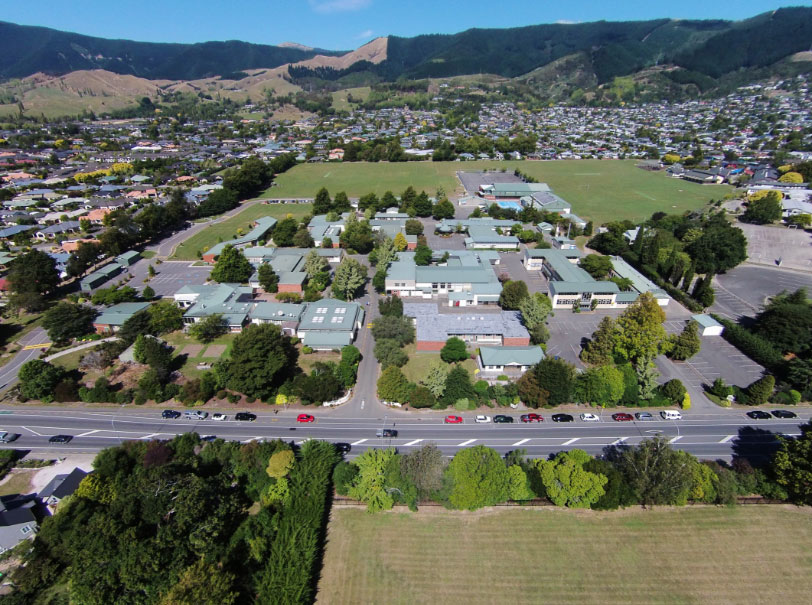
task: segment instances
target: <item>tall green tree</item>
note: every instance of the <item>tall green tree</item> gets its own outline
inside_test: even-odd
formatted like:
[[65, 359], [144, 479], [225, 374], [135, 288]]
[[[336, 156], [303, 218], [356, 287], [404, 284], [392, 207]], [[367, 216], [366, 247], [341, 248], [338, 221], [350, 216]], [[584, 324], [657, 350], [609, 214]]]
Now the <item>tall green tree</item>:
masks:
[[322, 187], [316, 194], [313, 205], [313, 213], [316, 215], [326, 214], [332, 210], [332, 201], [329, 193], [326, 188]]
[[634, 362], [641, 358], [653, 358], [661, 353], [666, 342], [667, 336], [663, 323], [666, 315], [650, 293], [644, 293], [615, 321], [614, 344], [614, 353], [624, 359]]
[[531, 332], [539, 326], [543, 325], [552, 309], [552, 304], [548, 296], [542, 293], [535, 293], [527, 297], [520, 301], [519, 307], [525, 327]]
[[634, 489], [638, 501], [645, 505], [679, 504], [686, 501], [693, 482], [692, 475], [693, 457], [674, 450], [668, 445], [667, 440], [661, 437], [645, 439], [638, 445], [624, 450], [620, 455], [618, 466]]
[[548, 499], [558, 506], [565, 506], [571, 508], [588, 508], [599, 500], [605, 494], [604, 487], [608, 481], [606, 476], [585, 470], [584, 466], [592, 457], [584, 451], [575, 449], [568, 452], [561, 452], [551, 461], [536, 459], [533, 463], [540, 475]]
[[209, 343], [228, 332], [228, 324], [221, 314], [212, 314], [191, 325], [188, 330], [191, 337], [202, 343]]
[[348, 491], [349, 496], [365, 503], [368, 511], [373, 513], [391, 509], [395, 503], [386, 483], [386, 471], [389, 464], [397, 455], [393, 448], [382, 449], [374, 448], [369, 448], [356, 458], [354, 463], [358, 468], [358, 473]]
[[330, 267], [326, 259], [318, 254], [314, 249], [305, 256], [304, 270], [308, 277], [312, 278], [316, 275], [325, 271]]
[[468, 358], [468, 354], [466, 345], [464, 341], [456, 337], [452, 337], [447, 340], [440, 353], [441, 359], [447, 363], [453, 363], [462, 361]]
[[499, 304], [502, 309], [509, 310], [519, 310], [523, 301], [529, 297], [529, 293], [526, 282], [519, 280], [508, 281], [503, 284], [502, 291], [499, 298]]
[[91, 307], [64, 302], [60, 302], [45, 313], [42, 324], [51, 340], [56, 343], [64, 343], [73, 338], [86, 335], [93, 331], [92, 321], [97, 315], [96, 310]]
[[270, 263], [264, 262], [258, 267], [258, 281], [262, 289], [267, 293], [274, 293], [278, 292], [278, 286], [279, 278]]
[[601, 406], [614, 406], [620, 401], [624, 393], [624, 380], [622, 372], [613, 365], [604, 365], [590, 368], [579, 374], [576, 380], [575, 391], [577, 399], [581, 402]]
[[361, 264], [353, 258], [347, 258], [343, 259], [336, 270], [332, 286], [332, 290], [335, 297], [341, 300], [352, 300], [364, 284], [367, 277], [367, 267]]
[[606, 365], [612, 363], [615, 345], [616, 331], [615, 319], [607, 316], [601, 319], [597, 329], [593, 334], [591, 338], [584, 346], [580, 356], [581, 360], [588, 364], [595, 365]]
[[496, 450], [480, 445], [472, 447], [460, 450], [449, 463], [446, 473], [451, 485], [449, 503], [453, 508], [472, 510], [501, 503], [509, 498], [510, 478], [507, 468]]
[[45, 253], [38, 250], [33, 250], [19, 256], [12, 261], [7, 277], [12, 295], [12, 305], [22, 307], [33, 311], [42, 308], [42, 295], [51, 292], [58, 286], [60, 279], [56, 267], [55, 260]]
[[253, 267], [245, 257], [242, 251], [228, 244], [219, 256], [211, 273], [211, 278], [220, 283], [246, 283], [253, 273]]
[[668, 355], [671, 359], [682, 361], [689, 359], [698, 353], [701, 347], [701, 343], [698, 331], [698, 327], [695, 321], [690, 321], [679, 335], [670, 337], [671, 345]]
[[38, 359], [34, 359], [23, 364], [19, 370], [18, 377], [20, 384], [20, 393], [27, 398], [49, 403], [53, 401], [55, 387], [64, 377], [63, 370], [54, 366], [48, 362]]
[[781, 446], [774, 456], [770, 464], [770, 468], [778, 484], [785, 488], [790, 500], [799, 504], [812, 505], [812, 421], [800, 426], [801, 435], [797, 437], [781, 437]]
[[398, 366], [392, 365], [383, 370], [377, 382], [377, 391], [379, 398], [385, 401], [405, 402], [408, 398], [410, 392], [409, 383]]

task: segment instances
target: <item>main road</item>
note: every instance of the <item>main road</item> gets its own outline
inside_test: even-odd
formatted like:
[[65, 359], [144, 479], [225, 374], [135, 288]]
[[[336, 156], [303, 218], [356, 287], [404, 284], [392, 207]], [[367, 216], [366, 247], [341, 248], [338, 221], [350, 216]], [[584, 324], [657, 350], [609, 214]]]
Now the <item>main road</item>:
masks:
[[[776, 445], [778, 435], [795, 436], [800, 434], [799, 423], [809, 421], [810, 411], [805, 409], [798, 419], [752, 421], [739, 411], [709, 414], [694, 414], [679, 421], [648, 421], [616, 422], [605, 412], [600, 422], [586, 422], [554, 423], [546, 412], [542, 423], [523, 424], [516, 413], [512, 424], [477, 424], [473, 414], [465, 414], [463, 424], [445, 424], [443, 415], [414, 413], [393, 416], [376, 406], [377, 417], [365, 414], [359, 417], [338, 416], [320, 408], [310, 410], [316, 421], [300, 424], [294, 411], [260, 412], [255, 422], [235, 421], [231, 409], [225, 421], [206, 420], [164, 419], [156, 408], [57, 409], [37, 408], [0, 410], [0, 430], [21, 434], [17, 440], [2, 447], [29, 450], [38, 455], [63, 455], [67, 453], [91, 453], [132, 440], [170, 439], [179, 433], [190, 432], [243, 442], [277, 439], [299, 443], [310, 438], [352, 444], [351, 457], [369, 448], [394, 446], [403, 452], [432, 442], [450, 457], [461, 448], [482, 444], [504, 453], [521, 447], [535, 458], [571, 448], [581, 448], [594, 455], [602, 454], [609, 446], [633, 446], [648, 437], [663, 436], [675, 447], [707, 459], [730, 459], [734, 452], [760, 455]], [[50, 444], [49, 437], [61, 434], [72, 435], [68, 444]], [[397, 438], [376, 438], [376, 431], [382, 428], [395, 429]]]

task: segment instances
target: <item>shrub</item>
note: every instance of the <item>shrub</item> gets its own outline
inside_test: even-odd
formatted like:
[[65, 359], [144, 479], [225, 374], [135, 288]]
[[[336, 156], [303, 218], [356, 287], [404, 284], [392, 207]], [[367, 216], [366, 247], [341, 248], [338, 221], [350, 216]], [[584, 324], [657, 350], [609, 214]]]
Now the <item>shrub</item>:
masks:
[[226, 398], [227, 393], [226, 391], [221, 389], [216, 392], [216, 398], [221, 400]]
[[239, 395], [233, 393], [229, 393], [227, 397], [228, 401], [232, 404], [236, 404], [240, 399]]
[[313, 349], [311, 347], [304, 345], [302, 348], [302, 353], [306, 355], [311, 354], [313, 353]]
[[686, 393], [686, 389], [679, 379], [672, 379], [663, 384], [660, 388], [662, 394], [675, 404], [681, 403]]
[[248, 396], [250, 397], [246, 397], [246, 403], [252, 404], [253, 403], [256, 401], [256, 398], [252, 396]]
[[683, 399], [681, 403], [681, 407], [683, 410], [687, 410], [691, 408], [691, 401], [689, 393], [686, 392], [683, 397]]
[[774, 376], [767, 375], [750, 384], [745, 391], [745, 397], [743, 403], [750, 405], [762, 405], [766, 403], [772, 394], [775, 384]]

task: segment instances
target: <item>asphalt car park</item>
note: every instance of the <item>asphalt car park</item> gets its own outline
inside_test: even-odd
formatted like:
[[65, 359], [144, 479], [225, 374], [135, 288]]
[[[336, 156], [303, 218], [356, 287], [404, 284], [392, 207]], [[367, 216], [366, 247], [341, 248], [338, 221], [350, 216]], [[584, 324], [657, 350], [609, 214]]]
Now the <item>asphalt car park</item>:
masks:
[[[467, 194], [472, 196], [477, 194], [481, 185], [485, 184], [502, 183], [521, 183], [523, 180], [512, 172], [492, 171], [458, 171], [456, 174]], [[482, 201], [488, 203], [486, 199]]]
[[[715, 298], [712, 310], [720, 315], [733, 319], [737, 319], [742, 316], [754, 317], [769, 298], [783, 291], [794, 291], [803, 286], [812, 292], [812, 275], [780, 268], [745, 264], [714, 278]], [[807, 245], [806, 254], [812, 258]]]
[[[167, 297], [174, 295], [181, 287], [188, 285], [200, 285], [205, 284], [213, 267], [209, 265], [194, 266], [190, 261], [165, 261], [160, 264], [156, 264], [155, 259], [142, 259], [126, 270], [103, 284], [98, 288], [109, 288], [123, 279], [128, 273], [134, 276], [127, 284], [141, 291], [148, 285], [152, 288], [156, 296]], [[144, 279], [148, 277], [148, 268], [151, 263], [157, 274], [145, 283]]]

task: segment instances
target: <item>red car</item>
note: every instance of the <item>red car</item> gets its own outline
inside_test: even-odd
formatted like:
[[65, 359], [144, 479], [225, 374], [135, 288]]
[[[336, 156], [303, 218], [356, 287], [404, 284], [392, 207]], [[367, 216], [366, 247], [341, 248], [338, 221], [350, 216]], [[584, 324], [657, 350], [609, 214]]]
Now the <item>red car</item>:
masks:
[[530, 414], [521, 415], [520, 418], [521, 422], [525, 423], [536, 422], [543, 422], [543, 418], [540, 414], [534, 413], [528, 413]]
[[624, 421], [631, 421], [634, 419], [632, 415], [627, 413], [616, 413], [612, 415], [613, 420], [621, 422]]
[[307, 414], [299, 414], [297, 417], [297, 422], [304, 423], [314, 422], [315, 420], [314, 416]]
[[463, 418], [459, 416], [451, 415], [445, 417], [444, 422], [450, 424], [454, 424], [463, 423]]

